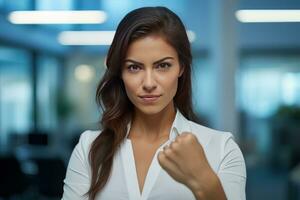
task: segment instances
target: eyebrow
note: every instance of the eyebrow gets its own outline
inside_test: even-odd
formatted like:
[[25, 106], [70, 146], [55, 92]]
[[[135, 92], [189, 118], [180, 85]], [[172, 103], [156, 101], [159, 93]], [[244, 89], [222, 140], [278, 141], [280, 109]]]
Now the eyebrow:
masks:
[[[156, 61], [153, 63], [154, 65], [162, 62], [165, 60], [170, 59], [175, 59], [172, 57], [165, 57], [161, 59]], [[142, 65], [144, 64], [137, 61], [131, 59], [127, 59], [123, 62], [127, 63], [125, 62], [131, 62], [135, 64]]]

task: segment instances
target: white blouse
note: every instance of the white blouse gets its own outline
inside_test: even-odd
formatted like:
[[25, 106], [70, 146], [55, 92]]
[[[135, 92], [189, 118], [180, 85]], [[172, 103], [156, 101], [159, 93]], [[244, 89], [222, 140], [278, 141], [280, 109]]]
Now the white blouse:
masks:
[[[111, 176], [102, 191], [96, 196], [96, 200], [195, 200], [193, 193], [188, 187], [176, 181], [163, 170], [158, 162], [157, 155], [164, 147], [176, 138], [176, 136], [184, 132], [193, 132], [202, 146], [206, 155], [208, 162], [220, 180], [228, 200], [245, 200], [246, 170], [244, 159], [242, 154], [238, 146], [234, 141], [231, 133], [217, 131], [200, 125], [188, 120], [187, 120], [178, 110], [169, 135], [169, 140], [158, 148], [152, 161], [147, 174], [143, 188], [142, 194], [140, 193], [137, 176], [131, 140], [126, 138], [121, 145], [114, 158]], [[79, 142], [74, 149], [69, 162], [66, 175], [64, 182], [64, 191], [62, 200], [87, 200], [89, 196], [83, 196], [89, 189], [91, 177], [91, 171], [88, 156], [91, 144], [101, 131], [85, 131], [81, 136]], [[129, 126], [127, 134], [129, 133], [130, 123]]]

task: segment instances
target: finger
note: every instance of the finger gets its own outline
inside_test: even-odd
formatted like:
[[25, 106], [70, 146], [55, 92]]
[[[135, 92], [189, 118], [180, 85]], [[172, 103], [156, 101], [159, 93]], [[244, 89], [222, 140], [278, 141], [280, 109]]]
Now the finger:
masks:
[[177, 136], [174, 141], [179, 142], [181, 141], [179, 140], [183, 139], [179, 136]]
[[168, 148], [175, 149], [178, 147], [174, 148], [174, 147], [179, 144], [178, 142], [174, 141], [172, 142], [170, 142], [167, 146], [167, 144], [163, 147], [163, 151], [164, 150]]
[[175, 141], [180, 143], [180, 142], [184, 141], [188, 134], [189, 136], [189, 133], [187, 132], [183, 132], [182, 134], [178, 135], [175, 139]]
[[185, 136], [193, 133], [189, 132], [183, 132], [182, 131], [181, 136]]
[[171, 160], [167, 157], [163, 151], [161, 151], [160, 153], [159, 151], [158, 157], [158, 161], [162, 168], [169, 173], [175, 174], [174, 173], [179, 170], [176, 164]]
[[180, 147], [179, 142], [175, 141], [174, 141], [170, 143], [169, 148], [176, 152], [180, 150]]
[[174, 141], [171, 143], [170, 144], [167, 149], [169, 149], [172, 151], [167, 151], [170, 153], [166, 155], [168, 156], [172, 157], [170, 158], [176, 161], [180, 160], [181, 147], [179, 142]]
[[171, 163], [177, 167], [179, 170], [180, 168], [180, 162], [181, 160], [179, 156], [173, 152], [173, 150], [169, 147], [167, 147], [167, 148], [162, 151], [161, 151], [163, 158], [166, 162]]
[[159, 162], [163, 170], [164, 169], [175, 181], [182, 182], [181, 179], [183, 173], [176, 165], [175, 163], [170, 160], [166, 157], [165, 157], [163, 152], [162, 152], [158, 155], [159, 157]]
[[177, 142], [186, 144], [191, 143], [199, 143], [198, 139], [197, 138], [193, 133], [187, 132], [183, 132], [181, 135], [176, 137], [175, 141], [177, 141]]

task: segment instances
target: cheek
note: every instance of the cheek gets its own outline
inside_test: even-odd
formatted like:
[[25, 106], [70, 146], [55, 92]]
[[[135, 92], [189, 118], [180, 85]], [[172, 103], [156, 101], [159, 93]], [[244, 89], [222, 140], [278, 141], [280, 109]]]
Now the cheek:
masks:
[[128, 97], [130, 98], [130, 96], [134, 96], [133, 95], [136, 91], [138, 89], [139, 83], [138, 85], [138, 80], [135, 78], [124, 75], [123, 74], [122, 78], [125, 88], [126, 92]]
[[164, 91], [170, 94], [170, 96], [174, 96], [177, 90], [178, 82], [178, 76], [165, 76], [167, 77], [162, 77], [161, 80], [161, 86], [163, 87]]
[[175, 77], [173, 81], [172, 81], [170, 90], [172, 91], [172, 95], [171, 93], [172, 97], [174, 97], [177, 91], [178, 85], [178, 77], [176, 77], [176, 79]]

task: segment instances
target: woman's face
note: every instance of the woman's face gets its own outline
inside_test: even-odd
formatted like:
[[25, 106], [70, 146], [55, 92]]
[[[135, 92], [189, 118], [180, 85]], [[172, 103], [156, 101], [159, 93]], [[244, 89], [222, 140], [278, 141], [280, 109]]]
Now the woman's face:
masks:
[[158, 113], [168, 106], [173, 106], [173, 99], [176, 93], [178, 84], [178, 79], [181, 75], [183, 71], [179, 64], [178, 56], [176, 50], [171, 46], [159, 35], [150, 35], [136, 40], [130, 44], [122, 68], [122, 77], [128, 97], [135, 107], [137, 109], [143, 113], [148, 114], [154, 114]]

